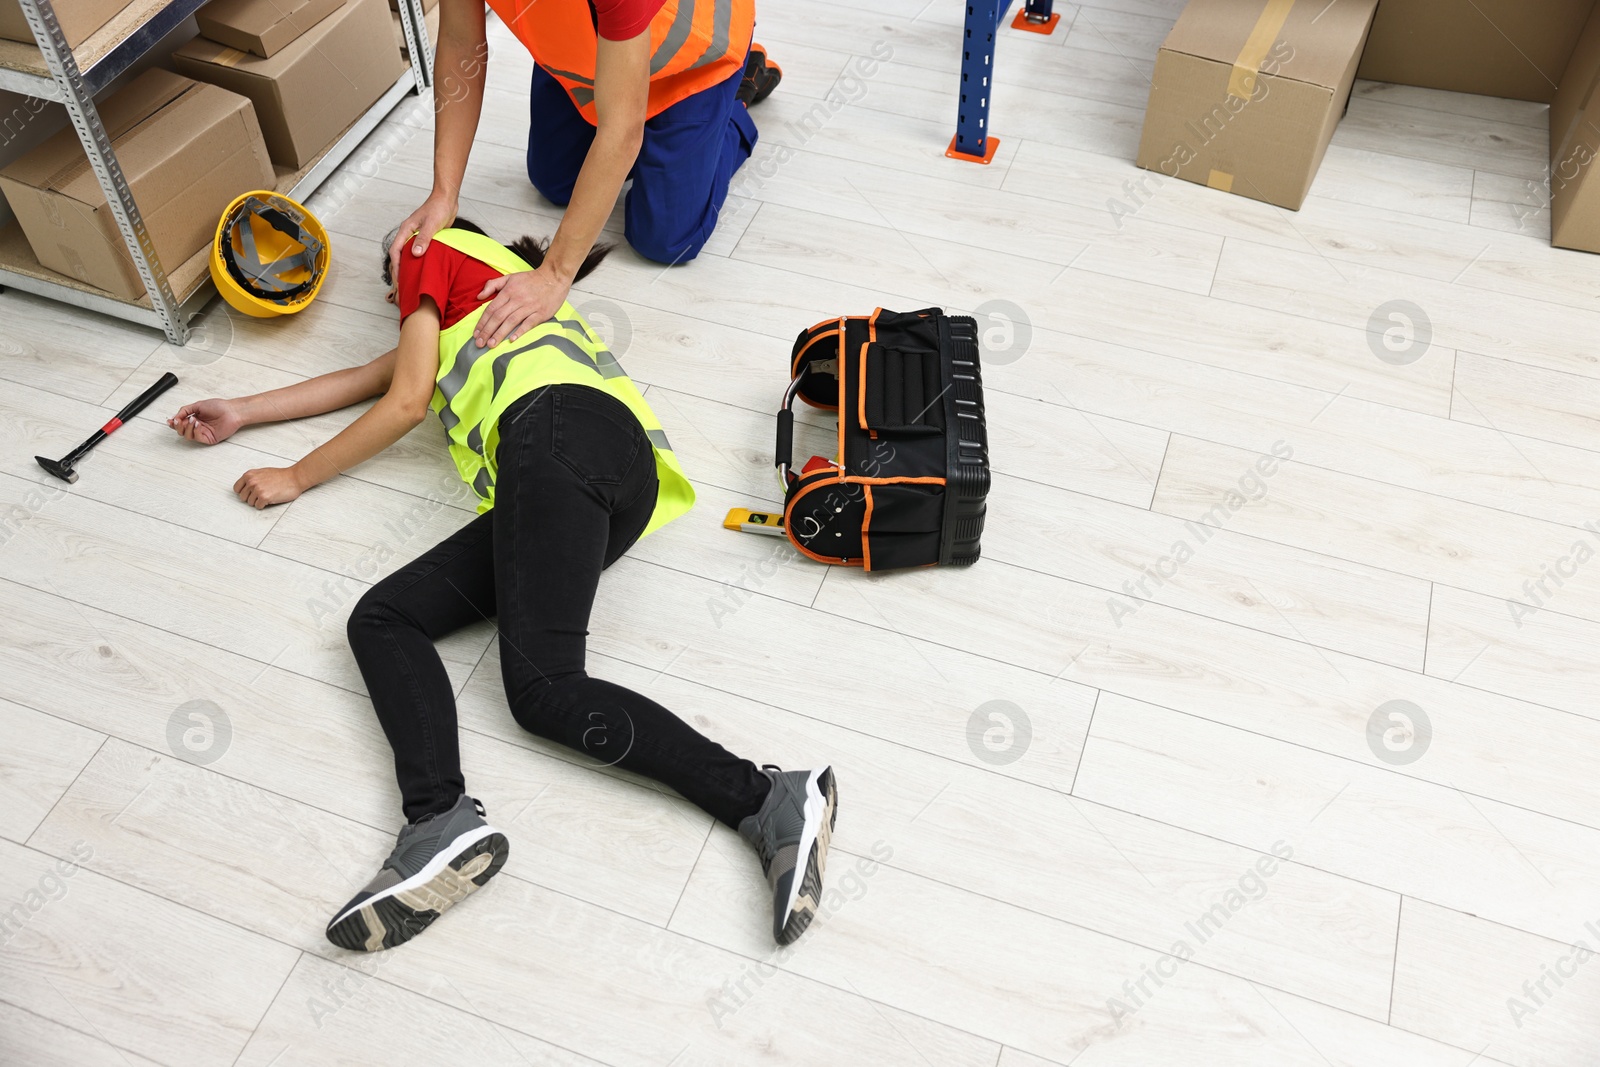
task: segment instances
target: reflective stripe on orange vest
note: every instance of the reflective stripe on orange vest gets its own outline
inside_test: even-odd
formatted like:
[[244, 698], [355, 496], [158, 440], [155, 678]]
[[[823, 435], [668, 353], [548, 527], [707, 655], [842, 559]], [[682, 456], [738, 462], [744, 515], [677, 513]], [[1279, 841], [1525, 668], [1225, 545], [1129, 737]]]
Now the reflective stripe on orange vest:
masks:
[[[651, 118], [689, 96], [722, 82], [743, 68], [754, 28], [754, 0], [667, 0], [650, 23], [651, 44], [650, 85], [646, 116]], [[527, 48], [537, 62], [561, 84], [586, 120], [595, 125], [594, 80], [597, 36], [586, 0], [488, 0], [489, 5]]]

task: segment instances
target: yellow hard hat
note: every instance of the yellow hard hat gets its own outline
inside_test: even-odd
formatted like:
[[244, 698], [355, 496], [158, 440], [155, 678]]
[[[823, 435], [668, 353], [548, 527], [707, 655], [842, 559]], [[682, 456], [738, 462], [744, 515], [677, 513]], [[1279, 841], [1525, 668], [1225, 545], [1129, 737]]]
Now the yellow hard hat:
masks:
[[266, 318], [297, 313], [315, 298], [328, 272], [330, 249], [328, 235], [314, 215], [298, 202], [272, 191], [260, 190], [239, 195], [225, 210], [218, 225], [210, 257], [210, 274], [219, 292], [231, 307], [251, 317]]

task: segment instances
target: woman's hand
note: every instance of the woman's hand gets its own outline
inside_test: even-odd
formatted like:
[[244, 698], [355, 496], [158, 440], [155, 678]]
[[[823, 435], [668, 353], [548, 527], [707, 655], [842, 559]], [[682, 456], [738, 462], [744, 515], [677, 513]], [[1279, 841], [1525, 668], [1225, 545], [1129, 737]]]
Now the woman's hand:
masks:
[[391, 277], [397, 281], [400, 275], [399, 264], [400, 256], [409, 243], [410, 254], [420, 257], [426, 250], [436, 232], [451, 225], [457, 216], [458, 204], [454, 198], [435, 193], [401, 223], [389, 252], [390, 256]]
[[298, 497], [305, 488], [294, 468], [257, 468], [245, 472], [234, 485], [234, 491], [242, 501], [258, 509], [277, 504], [290, 502]]
[[207, 445], [213, 445], [228, 438], [244, 424], [239, 403], [234, 400], [213, 398], [183, 406], [176, 415], [167, 420], [167, 424], [186, 439]]
[[558, 276], [547, 264], [535, 270], [519, 272], [491, 279], [477, 296], [480, 301], [493, 298], [481, 316], [474, 332], [475, 341], [480, 347], [491, 348], [507, 339], [514, 339], [533, 327], [553, 317], [567, 297], [572, 281]]

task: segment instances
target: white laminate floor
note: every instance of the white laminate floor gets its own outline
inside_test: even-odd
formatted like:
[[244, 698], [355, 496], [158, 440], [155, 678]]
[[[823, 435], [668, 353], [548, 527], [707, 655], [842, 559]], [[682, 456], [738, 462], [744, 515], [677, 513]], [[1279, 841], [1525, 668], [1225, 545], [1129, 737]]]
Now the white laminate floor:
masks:
[[[24, 1065], [483, 1065], [1029, 1067], [1585, 1067], [1600, 1062], [1600, 662], [1600, 313], [1600, 259], [1548, 247], [1544, 107], [1361, 82], [1309, 200], [1298, 213], [1143, 174], [1132, 166], [1154, 56], [1181, 0], [1068, 4], [1054, 37], [1002, 31], [992, 121], [1002, 145], [988, 168], [950, 160], [962, 5], [951, 0], [782, 0], [762, 6], [758, 36], [787, 71], [712, 243], [695, 263], [666, 270], [621, 247], [576, 295], [665, 422], [702, 499], [694, 513], [638, 546], [604, 581], [592, 626], [592, 671], [648, 692], [739, 753], [788, 766], [834, 765], [842, 799], [823, 917], [793, 950], [774, 951], [759, 866], [742, 841], [679, 798], [529, 737], [508, 716], [488, 623], [442, 643], [460, 698], [467, 780], [514, 845], [503, 875], [412, 944], [371, 958], [332, 948], [322, 926], [386, 855], [399, 820], [388, 752], [343, 639], [343, 621], [359, 592], [466, 521], [471, 511], [432, 428], [289, 506], [256, 513], [229, 495], [239, 472], [296, 459], [356, 413], [253, 429], [209, 451], [178, 441], [159, 421], [190, 399], [262, 390], [371, 358], [396, 336], [374, 272], [380, 241], [430, 184], [429, 109], [411, 100], [313, 203], [335, 235], [336, 276], [297, 319], [262, 324], [210, 310], [192, 346], [10, 292], [0, 307], [0, 1063]], [[993, 477], [983, 561], [969, 569], [869, 575], [801, 561], [782, 544], [721, 529], [727, 507], [778, 503], [769, 450], [792, 336], [823, 317], [934, 305], [983, 316]], [[559, 213], [525, 182], [527, 55], [496, 27], [489, 100], [461, 209], [499, 235], [552, 233]], [[31, 457], [60, 454], [167, 369], [181, 386], [83, 462], [76, 486], [48, 481]], [[800, 454], [826, 450], [823, 421], [808, 413]]]

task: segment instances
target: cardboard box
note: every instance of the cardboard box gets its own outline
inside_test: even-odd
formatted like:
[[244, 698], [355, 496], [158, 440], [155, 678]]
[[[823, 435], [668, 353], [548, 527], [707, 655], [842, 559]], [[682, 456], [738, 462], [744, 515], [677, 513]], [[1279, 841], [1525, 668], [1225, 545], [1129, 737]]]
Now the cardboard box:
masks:
[[1301, 207], [1349, 97], [1377, 0], [1350, 0], [1332, 5], [1312, 0], [1190, 0], [1159, 52], [1137, 161], [1141, 167], [1292, 209]]
[[339, 9], [271, 57], [263, 58], [202, 38], [195, 38], [172, 53], [173, 66], [185, 75], [241, 93], [251, 99], [273, 162], [297, 169], [306, 165], [340, 136], [345, 129], [393, 85], [405, 66], [394, 49], [374, 46], [391, 39], [390, 17], [385, 0], [349, 0]]
[[1552, 162], [1550, 175], [1552, 243], [1557, 246], [1600, 253], [1600, 179], [1595, 176], [1595, 162], [1600, 153], [1600, 7], [1596, 7], [1579, 39], [1550, 109]]
[[1595, 5], [1594, 0], [1382, 0], [1358, 74], [1361, 78], [1485, 95], [1549, 103], [1554, 97], [1577, 41]]
[[[158, 257], [169, 272], [210, 243], [223, 210], [240, 193], [274, 185], [274, 172], [248, 99], [154, 68], [100, 103], [101, 115]], [[128, 300], [144, 295], [144, 288], [101, 189], [74, 131], [69, 127], [0, 171], [0, 185], [40, 264]]]
[[212, 40], [264, 58], [269, 57], [304, 34], [343, 5], [346, 0], [211, 0], [195, 14], [201, 35]]
[[[55, 7], [57, 18], [70, 47], [76, 47], [131, 4], [132, 0], [58, 0]], [[0, 0], [0, 38], [34, 44], [35, 39], [17, 0]]]

